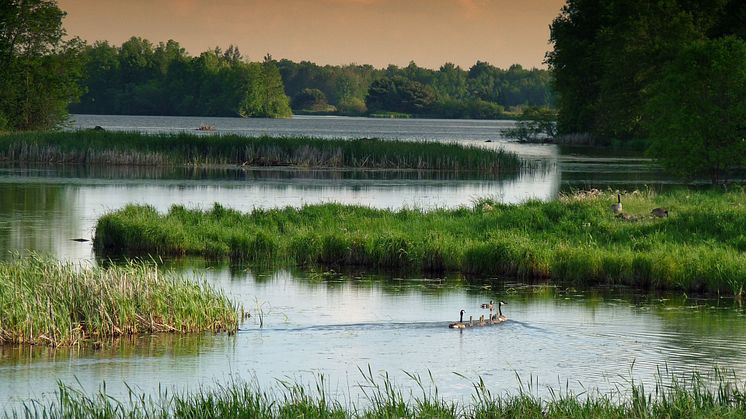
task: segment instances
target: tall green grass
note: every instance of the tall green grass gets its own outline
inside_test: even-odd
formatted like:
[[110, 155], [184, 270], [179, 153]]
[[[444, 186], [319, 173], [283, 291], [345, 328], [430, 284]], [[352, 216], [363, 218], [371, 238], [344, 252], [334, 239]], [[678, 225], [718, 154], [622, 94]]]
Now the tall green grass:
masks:
[[[552, 202], [534, 201], [519, 205], [507, 205], [484, 200], [469, 208], [432, 210], [407, 209], [395, 211], [331, 204], [269, 210], [258, 210], [245, 214], [216, 205], [210, 210], [192, 210], [176, 205], [166, 214], [159, 214], [150, 206], [129, 206], [101, 217], [97, 224], [94, 243], [98, 255], [199, 255], [211, 258], [289, 263], [445, 272], [450, 271], [476, 275], [510, 275], [525, 279], [550, 278], [555, 281], [588, 284], [622, 284], [650, 288], [722, 292], [741, 295], [746, 281], [746, 192], [696, 192], [683, 190], [665, 194], [633, 193], [624, 197], [625, 212], [638, 217], [632, 221], [615, 218], [608, 208], [616, 199], [615, 194], [572, 194]], [[651, 208], [668, 207], [671, 217], [662, 219], [649, 216]]]
[[56, 346], [76, 345], [86, 340], [100, 340], [130, 335], [159, 332], [235, 331], [238, 326], [238, 311], [226, 296], [205, 283], [198, 283], [160, 271], [152, 264], [134, 263], [106, 268], [81, 266], [70, 263], [61, 263], [35, 254], [0, 263], [0, 344], [36, 344]]
[[717, 372], [714, 382], [706, 382], [701, 375], [695, 374], [683, 381], [672, 374], [664, 378], [658, 377], [652, 389], [632, 381], [610, 393], [602, 393], [590, 389], [584, 395], [549, 388], [547, 397], [540, 397], [531, 385], [523, 385], [513, 394], [493, 395], [482, 379], [472, 385], [471, 402], [451, 401], [440, 396], [434, 383], [426, 384], [417, 374], [409, 374], [417, 389], [408, 394], [392, 383], [388, 375], [378, 378], [367, 376], [359, 386], [365, 394], [365, 406], [343, 405], [330, 392], [322, 377], [318, 379], [315, 388], [282, 381], [279, 392], [265, 391], [254, 385], [238, 381], [181, 394], [171, 394], [162, 388], [157, 395], [148, 395], [131, 390], [127, 401], [118, 400], [106, 393], [105, 387], [91, 396], [80, 390], [60, 384], [55, 399], [29, 401], [22, 408], [4, 411], [6, 417], [68, 417], [72, 418], [107, 417], [151, 418], [158, 417], [193, 418], [407, 418], [415, 417], [438, 418], [602, 418], [717, 417], [746, 418], [746, 393], [742, 384]]
[[128, 132], [75, 131], [71, 132], [19, 133], [0, 136], [0, 161], [19, 163], [61, 163], [121, 165], [214, 165], [277, 166], [348, 168], [442, 170], [466, 172], [485, 172], [497, 174], [516, 174], [524, 164], [515, 154], [502, 151], [435, 142], [416, 142], [370, 139], [339, 139], [254, 137], [232, 135], [159, 134], [153, 135]]

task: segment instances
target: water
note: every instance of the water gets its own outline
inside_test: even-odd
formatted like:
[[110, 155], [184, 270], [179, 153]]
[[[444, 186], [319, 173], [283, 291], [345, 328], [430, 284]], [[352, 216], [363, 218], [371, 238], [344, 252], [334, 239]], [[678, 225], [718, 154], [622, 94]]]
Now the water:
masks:
[[[251, 319], [237, 335], [147, 336], [118, 342], [114, 347], [97, 350], [0, 347], [0, 404], [17, 405], [18, 401], [54, 392], [57, 380], [93, 391], [105, 380], [108, 391], [124, 396], [127, 384], [154, 393], [159, 385], [187, 389], [235, 378], [254, 380], [264, 387], [275, 386], [279, 378], [312, 383], [317, 374], [324, 373], [332, 391], [355, 402], [361, 396], [354, 385], [362, 381], [358, 368], [389, 372], [403, 386], [413, 385], [402, 371], [433, 375], [441, 394], [450, 399], [469, 401], [472, 383], [481, 375], [494, 393], [517, 389], [516, 375], [538, 377], [540, 384], [581, 390], [580, 384], [607, 390], [631, 377], [651, 383], [659, 365], [681, 373], [721, 366], [743, 372], [746, 367], [746, 332], [742, 309], [727, 300], [687, 300], [677, 297], [647, 298], [628, 293], [503, 287], [501, 282], [492, 280], [471, 286], [457, 278], [442, 280], [379, 278], [364, 274], [353, 277], [294, 271], [258, 272], [218, 265], [201, 272], [208, 281], [225, 290], [247, 309], [266, 313], [263, 329]], [[503, 147], [540, 162], [539, 168], [511, 178], [497, 179], [414, 172], [311, 170], [207, 170], [138, 168], [0, 167], [0, 252], [5, 259], [11, 251], [34, 250], [68, 260], [94, 261], [91, 245], [70, 240], [91, 237], [98, 216], [131, 203], [147, 203], [164, 212], [173, 204], [207, 208], [215, 202], [244, 211], [336, 201], [382, 208], [423, 207], [459, 207], [485, 195], [506, 202], [553, 199], [567, 189], [590, 187], [621, 189], [660, 188], [673, 184], [644, 158], [590, 154], [548, 145], [512, 144], [502, 139], [498, 130], [513, 124], [508, 121], [385, 120], [358, 118], [297, 117], [290, 120], [251, 120], [247, 119], [77, 116], [75, 126], [162, 132], [191, 131], [202, 123], [217, 125], [219, 131], [255, 135], [309, 135], [327, 137], [374, 137], [461, 142], [486, 147]], [[506, 299], [509, 322], [499, 326], [460, 332], [444, 327], [463, 308], [478, 318], [480, 303], [499, 298]], [[195, 265], [191, 262], [177, 268], [189, 273]]]
[[[358, 369], [371, 369], [377, 378], [386, 371], [404, 389], [415, 385], [403, 372], [433, 376], [441, 395], [447, 399], [468, 402], [472, 394], [472, 384], [482, 377], [494, 395], [518, 389], [517, 374], [526, 382], [533, 376], [539, 394], [547, 394], [546, 385], [581, 392], [584, 386], [594, 386], [604, 393], [632, 378], [651, 385], [659, 365], [681, 374], [717, 365], [742, 373], [746, 370], [746, 327], [742, 311], [730, 301], [684, 299], [676, 296], [641, 297], [627, 292], [566, 290], [486, 283], [468, 286], [453, 278], [444, 281], [337, 275], [281, 271], [255, 273], [220, 266], [209, 269], [204, 278], [224, 289], [254, 315], [235, 336], [222, 335], [141, 337], [101, 350], [83, 348], [78, 350], [8, 347], [0, 349], [0, 402], [11, 402], [54, 392], [57, 380], [94, 392], [104, 380], [110, 394], [126, 396], [125, 382], [144, 392], [156, 392], [159, 385], [185, 390], [235, 379], [254, 381], [264, 388], [275, 388], [278, 379], [312, 384], [321, 373], [335, 395], [359, 403], [365, 402], [356, 386], [364, 380]], [[475, 317], [489, 312], [478, 309], [480, 303], [499, 298], [507, 300], [504, 312], [510, 320], [500, 325], [460, 331], [447, 328], [448, 321], [456, 321], [460, 307]], [[263, 314], [263, 328], [257, 323], [259, 309]]]

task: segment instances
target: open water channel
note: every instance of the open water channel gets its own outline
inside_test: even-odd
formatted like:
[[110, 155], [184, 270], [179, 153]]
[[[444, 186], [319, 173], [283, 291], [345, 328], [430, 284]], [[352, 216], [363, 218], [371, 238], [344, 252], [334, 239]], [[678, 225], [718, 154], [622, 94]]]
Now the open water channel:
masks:
[[[687, 298], [681, 295], [641, 295], [629, 290], [578, 290], [516, 284], [496, 278], [407, 278], [369, 273], [331, 273], [291, 270], [255, 270], [194, 260], [169, 262], [169, 268], [200, 276], [225, 291], [248, 310], [265, 314], [262, 328], [255, 317], [246, 321], [236, 335], [150, 336], [124, 340], [101, 350], [0, 347], [0, 405], [13, 406], [24, 400], [53, 394], [58, 380], [93, 392], [105, 381], [108, 392], [124, 397], [128, 385], [153, 394], [160, 386], [184, 391], [236, 379], [254, 381], [263, 388], [278, 387], [278, 380], [312, 383], [323, 373], [328, 389], [349, 402], [365, 403], [356, 385], [363, 381], [359, 369], [386, 372], [404, 388], [413, 384], [404, 372], [433, 376], [442, 397], [469, 402], [473, 383], [481, 376], [494, 394], [518, 389], [517, 375], [543, 395], [547, 385], [579, 392], [592, 387], [606, 392], [633, 379], [652, 384], [660, 367], [683, 375], [694, 371], [711, 372], [714, 367], [732, 369], [742, 376], [746, 371], [746, 312], [731, 299]], [[331, 202], [339, 202], [385, 208], [418, 207], [459, 207], [486, 195], [508, 202], [553, 198], [572, 188], [664, 188], [674, 183], [643, 158], [618, 156], [593, 156], [549, 145], [525, 145], [506, 142], [499, 133], [512, 122], [500, 121], [392, 120], [357, 118], [298, 117], [288, 120], [144, 117], [75, 116], [73, 127], [156, 132], [191, 131], [202, 123], [214, 124], [219, 131], [252, 135], [303, 135], [325, 137], [370, 137], [461, 142], [486, 147], [503, 147], [542, 164], [514, 178], [498, 179], [460, 177], [442, 173], [298, 170], [217, 170], [48, 167], [0, 168], [0, 257], [8, 258], [11, 251], [31, 250], [82, 263], [96, 263], [90, 244], [69, 240], [92, 237], [98, 216], [132, 202], [147, 203], [164, 212], [173, 204], [208, 208], [215, 202], [240, 210]], [[506, 300], [505, 313], [511, 320], [499, 326], [460, 332], [446, 328], [462, 308], [475, 317], [485, 313], [478, 305], [489, 300]]]

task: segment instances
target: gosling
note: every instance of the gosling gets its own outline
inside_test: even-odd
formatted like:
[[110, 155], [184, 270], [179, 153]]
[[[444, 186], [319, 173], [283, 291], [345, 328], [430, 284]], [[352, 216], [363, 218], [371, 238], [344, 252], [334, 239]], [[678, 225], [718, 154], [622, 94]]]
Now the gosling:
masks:
[[615, 214], [621, 214], [623, 211], [623, 209], [621, 201], [621, 196], [618, 192], [617, 196], [618, 198], [618, 203], [610, 205], [610, 210]]
[[447, 327], [451, 328], [462, 329], [466, 327], [466, 326], [463, 322], [463, 316], [465, 312], [466, 311], [462, 309], [461, 311], [460, 309], [460, 318], [459, 322], [452, 323]]
[[665, 218], [668, 217], [668, 210], [664, 208], [654, 208], [651, 212], [651, 214], [655, 217], [661, 218]]

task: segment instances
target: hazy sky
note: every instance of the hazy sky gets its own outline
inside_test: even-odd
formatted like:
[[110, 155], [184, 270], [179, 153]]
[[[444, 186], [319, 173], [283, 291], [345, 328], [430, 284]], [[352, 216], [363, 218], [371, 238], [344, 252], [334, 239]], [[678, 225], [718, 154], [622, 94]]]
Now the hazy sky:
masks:
[[517, 62], [527, 67], [542, 66], [543, 57], [548, 48], [548, 26], [564, 4], [564, 0], [59, 0], [59, 6], [69, 14], [64, 22], [68, 34], [79, 36], [87, 41], [106, 40], [118, 45], [133, 35], [144, 37], [154, 42], [175, 39], [193, 55], [216, 46], [237, 45], [243, 54], [253, 60], [260, 60], [267, 52], [277, 59], [307, 60], [322, 64], [371, 64], [379, 68], [393, 63], [402, 67], [413, 60], [420, 66], [435, 68], [448, 61], [468, 69], [476, 60], [487, 61], [502, 68]]

